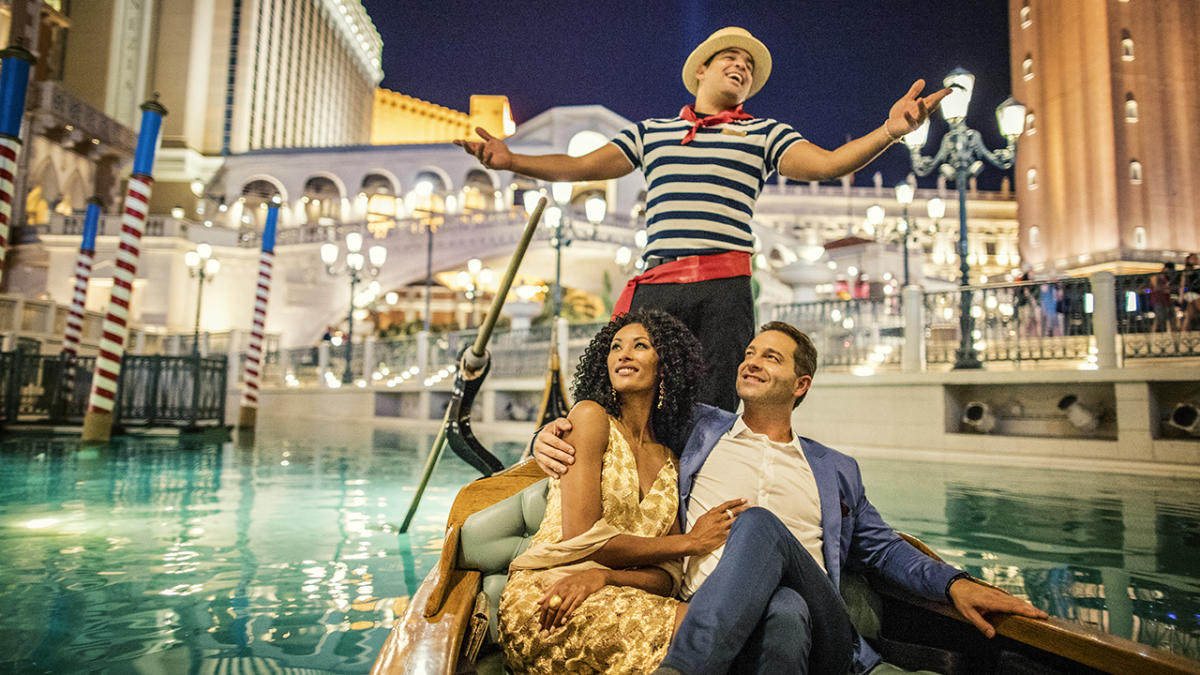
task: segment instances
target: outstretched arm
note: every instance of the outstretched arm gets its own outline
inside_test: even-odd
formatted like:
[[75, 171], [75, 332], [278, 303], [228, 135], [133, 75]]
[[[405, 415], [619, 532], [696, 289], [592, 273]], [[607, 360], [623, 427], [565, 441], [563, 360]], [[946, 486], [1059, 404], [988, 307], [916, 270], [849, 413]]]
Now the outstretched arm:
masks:
[[925, 85], [924, 79], [919, 79], [911, 86], [909, 91], [893, 105], [884, 124], [864, 136], [850, 141], [832, 151], [824, 149], [810, 142], [794, 143], [784, 154], [780, 161], [779, 172], [786, 177], [797, 180], [830, 180], [862, 168], [903, 136], [921, 125], [939, 106], [943, 98], [951, 92], [946, 88], [925, 97], [919, 96]]
[[503, 140], [493, 136], [480, 126], [475, 130], [484, 141], [455, 140], [454, 144], [460, 146], [469, 154], [473, 155], [487, 168], [497, 170], [508, 170], [537, 179], [552, 181], [578, 181], [611, 179], [626, 175], [634, 168], [618, 147], [609, 143], [586, 155], [574, 157], [565, 154], [527, 155], [511, 152]]

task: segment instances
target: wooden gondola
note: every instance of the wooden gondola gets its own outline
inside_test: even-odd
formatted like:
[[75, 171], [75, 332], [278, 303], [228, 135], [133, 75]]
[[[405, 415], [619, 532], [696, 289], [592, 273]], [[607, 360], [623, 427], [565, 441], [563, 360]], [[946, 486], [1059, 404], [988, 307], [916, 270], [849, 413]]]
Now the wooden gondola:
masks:
[[[1059, 673], [1200, 674], [1199, 662], [1057, 618], [1040, 621], [1017, 616], [994, 617], [998, 636], [987, 640], [950, 606], [913, 597], [873, 580], [843, 579], [843, 592], [856, 624], [890, 663], [899, 668], [958, 674], [1017, 673], [1035, 675]], [[440, 559], [413, 595], [403, 616], [396, 621], [374, 665], [373, 674], [504, 673], [502, 655], [487, 635], [488, 608], [491, 598], [482, 593], [487, 570], [479, 570], [478, 553], [463, 549], [463, 528], [494, 526], [494, 521], [475, 522], [495, 515], [486, 511], [506, 508], [530, 515], [531, 501], [544, 492], [544, 476], [531, 459], [500, 473], [472, 482], [460, 490], [450, 510]], [[513, 556], [524, 548], [511, 544], [523, 538], [520, 532], [497, 533], [497, 538], [509, 537], [509, 542], [481, 542], [478, 530], [468, 537], [476, 547], [497, 545]], [[919, 540], [902, 535], [930, 557], [939, 557]], [[523, 524], [525, 539], [537, 529], [536, 521]], [[878, 668], [873, 674], [906, 672]], [[486, 590], [499, 593], [492, 583]]]
[[[531, 458], [506, 470], [471, 432], [470, 408], [491, 364], [484, 348], [545, 202], [544, 198], [533, 213], [476, 343], [462, 353], [446, 418], [400, 532], [407, 530], [430, 475], [445, 445], [486, 476], [461, 488], [449, 513], [440, 559], [411, 597], [403, 616], [395, 622], [374, 665], [372, 673], [450, 675], [456, 673], [504, 673], [503, 660], [495, 641], [495, 611], [511, 559], [522, 551], [539, 526], [545, 507], [546, 479]], [[913, 597], [876, 579], [847, 576], [840, 583], [856, 629], [893, 665], [872, 670], [872, 675], [924, 670], [954, 675], [1012, 674], [1041, 675], [1086, 673], [1179, 674], [1200, 675], [1199, 662], [1057, 618], [1039, 621], [1017, 616], [994, 617], [998, 637], [988, 640], [950, 606]], [[566, 403], [554, 339], [541, 423], [565, 413]], [[901, 535], [933, 559], [939, 557], [919, 540]]]

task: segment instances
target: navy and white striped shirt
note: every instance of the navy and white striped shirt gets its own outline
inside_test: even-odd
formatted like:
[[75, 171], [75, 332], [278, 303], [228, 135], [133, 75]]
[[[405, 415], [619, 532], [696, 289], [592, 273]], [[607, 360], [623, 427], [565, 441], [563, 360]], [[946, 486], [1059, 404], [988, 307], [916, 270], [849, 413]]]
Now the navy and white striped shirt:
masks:
[[647, 181], [647, 214], [648, 244], [642, 256], [676, 257], [740, 251], [753, 252], [753, 244], [750, 223], [755, 203], [768, 176], [777, 170], [779, 161], [790, 146], [804, 139], [791, 126], [772, 119], [756, 119], [730, 122], [717, 126], [700, 128], [692, 142], [681, 146], [681, 141], [693, 124], [679, 117], [644, 120], [621, 129], [612, 141], [635, 167], [642, 171]]

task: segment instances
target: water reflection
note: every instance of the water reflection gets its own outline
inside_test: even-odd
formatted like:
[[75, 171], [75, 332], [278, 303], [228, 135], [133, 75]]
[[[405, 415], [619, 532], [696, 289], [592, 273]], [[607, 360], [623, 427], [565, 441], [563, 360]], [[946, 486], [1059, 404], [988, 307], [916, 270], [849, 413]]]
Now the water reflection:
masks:
[[[408, 503], [432, 436], [290, 421], [285, 428], [267, 429], [236, 444], [170, 439], [119, 440], [100, 449], [81, 449], [73, 438], [7, 439], [0, 444], [0, 607], [0, 671], [63, 672], [118, 668], [148, 672], [204, 672], [243, 669], [305, 668], [307, 672], [367, 673], [389, 629], [439, 552], [445, 519], [456, 490], [477, 474], [450, 454], [437, 470], [411, 533], [399, 538], [393, 524]], [[519, 444], [509, 444], [510, 460], [520, 452]]]
[[[395, 527], [408, 505], [434, 435], [432, 430], [414, 431], [291, 421], [235, 443], [154, 439], [120, 441], [99, 449], [80, 449], [72, 439], [8, 439], [0, 443], [0, 608], [0, 671], [67, 672], [107, 669], [172, 673], [303, 668], [308, 672], [367, 673], [390, 627], [440, 553], [444, 522], [457, 489], [479, 475], [449, 452], [438, 466], [410, 532], [399, 537]], [[889, 522], [925, 540], [952, 562], [1067, 619], [1200, 659], [1200, 481], [867, 460], [861, 462], [870, 494]], [[517, 458], [525, 441], [501, 442], [485, 439], [506, 464]]]
[[918, 465], [888, 460], [864, 460], [863, 465], [872, 499], [891, 523], [922, 538], [953, 563], [1059, 617], [1200, 660], [1200, 480], [1192, 480], [987, 467]]

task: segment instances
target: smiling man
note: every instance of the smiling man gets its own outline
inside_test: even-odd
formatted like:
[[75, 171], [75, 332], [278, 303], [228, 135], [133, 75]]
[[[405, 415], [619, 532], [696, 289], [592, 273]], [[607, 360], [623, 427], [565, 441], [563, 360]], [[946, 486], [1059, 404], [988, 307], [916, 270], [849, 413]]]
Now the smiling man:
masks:
[[918, 127], [950, 90], [946, 89], [921, 99], [924, 81], [919, 79], [891, 108], [883, 124], [871, 132], [829, 152], [808, 141], [788, 125], [773, 119], [754, 118], [741, 105], [765, 85], [773, 68], [769, 50], [743, 28], [729, 27], [714, 32], [690, 54], [682, 69], [683, 84], [696, 98], [675, 117], [649, 119], [624, 127], [610, 143], [580, 158], [561, 154], [533, 156], [511, 153], [503, 141], [477, 128], [483, 142], [455, 141], [490, 169], [506, 170], [549, 181], [610, 180], [641, 169], [647, 181], [647, 212], [648, 244], [643, 254], [648, 271], [630, 281], [616, 305], [614, 314], [648, 306], [674, 314], [700, 339], [710, 374], [700, 396], [702, 401], [734, 412], [738, 396], [732, 387], [741, 351], [754, 335], [754, 308], [750, 282], [753, 241], [750, 225], [755, 203], [768, 177], [776, 172], [795, 180], [829, 180], [860, 169], [906, 133]]
[[[885, 523], [866, 495], [856, 460], [792, 431], [792, 412], [808, 394], [817, 365], [817, 351], [808, 336], [787, 323], [769, 322], [745, 350], [737, 371], [736, 390], [744, 405], [741, 416], [702, 404], [697, 406], [679, 461], [680, 522], [686, 532], [709, 507], [743, 497], [751, 508], [728, 516], [734, 519], [725, 545], [706, 555], [686, 558], [681, 599], [690, 602], [659, 673], [868, 673], [881, 663], [881, 658], [853, 629], [838, 590], [843, 571], [874, 573], [920, 598], [951, 603], [986, 636], [994, 636], [994, 627], [982, 617], [988, 612], [1008, 612], [1041, 619], [1047, 616], [1032, 605], [992, 587], [971, 582], [968, 574], [919, 552]], [[535, 438], [533, 453], [540, 466], [550, 475], [561, 475], [572, 462], [573, 449], [558, 436], [571, 426], [561, 418], [546, 426]]]

